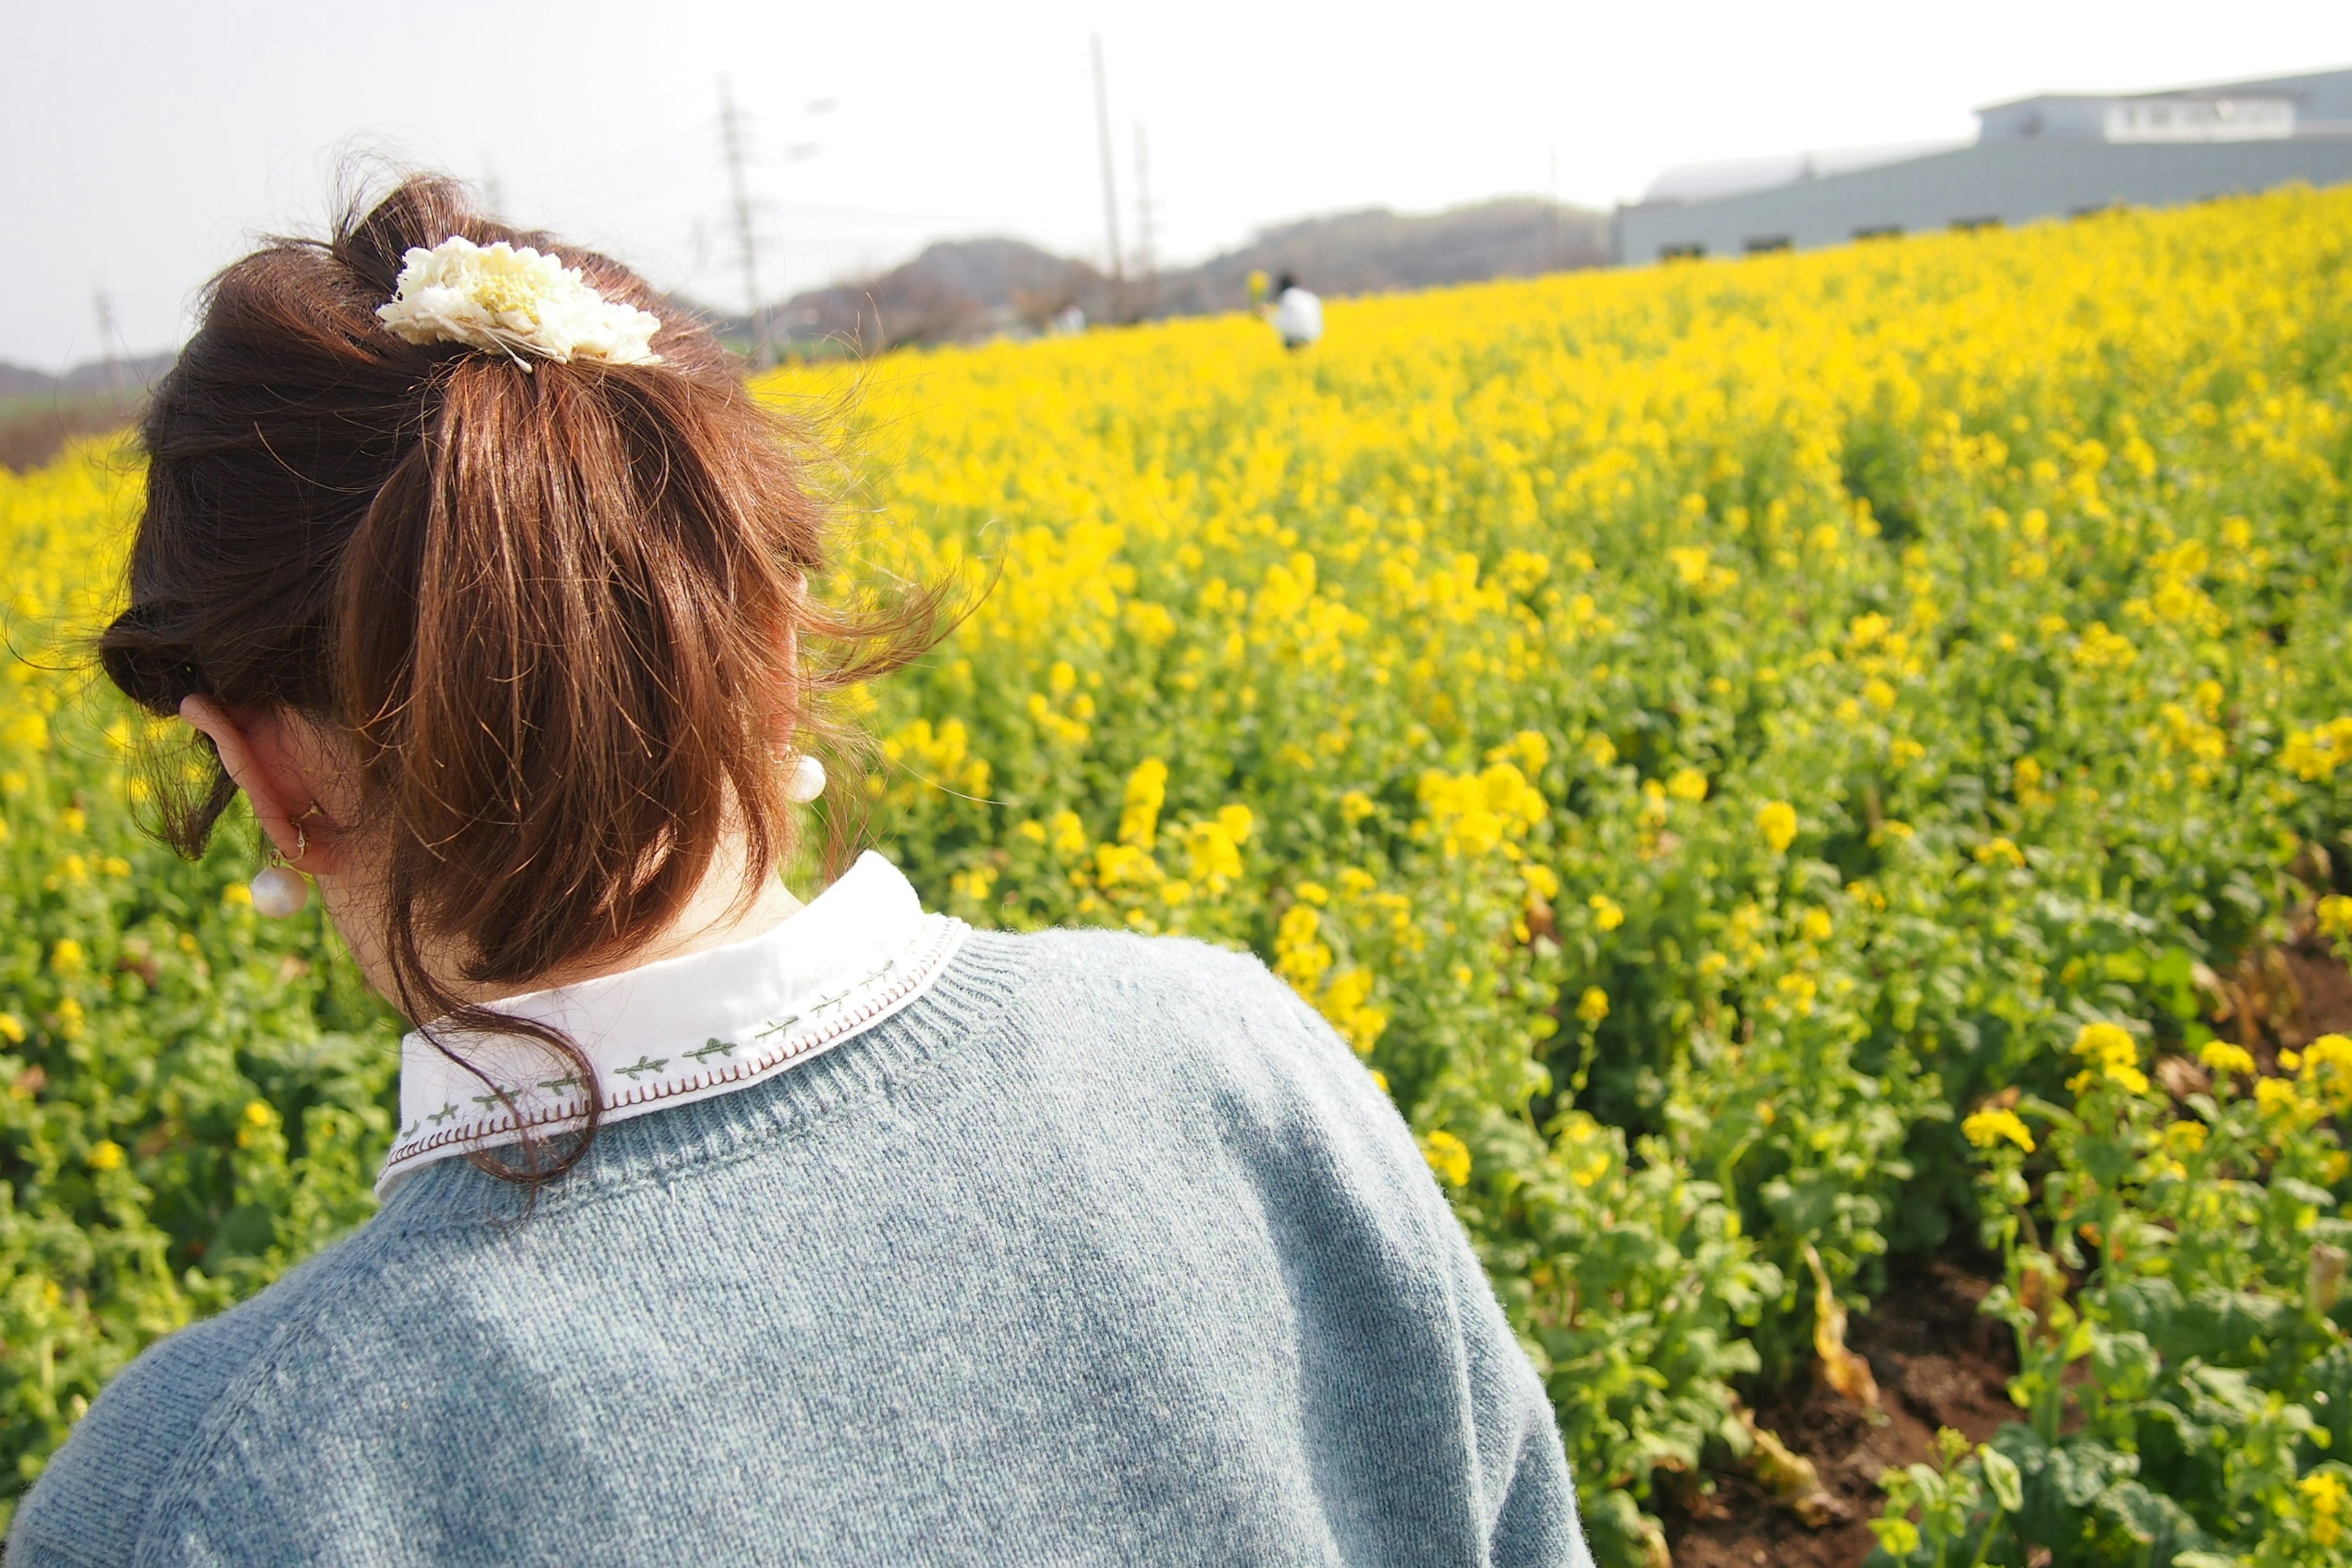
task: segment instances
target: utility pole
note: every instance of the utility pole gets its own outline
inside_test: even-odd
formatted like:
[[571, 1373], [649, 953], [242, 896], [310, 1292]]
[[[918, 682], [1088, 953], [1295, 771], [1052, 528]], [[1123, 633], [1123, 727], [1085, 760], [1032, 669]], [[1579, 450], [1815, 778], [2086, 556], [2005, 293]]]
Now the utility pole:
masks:
[[745, 170], [746, 156], [743, 118], [733, 99], [730, 79], [723, 75], [719, 79], [721, 140], [729, 174], [751, 342], [751, 361], [755, 368], [764, 368], [769, 360], [769, 333], [761, 318], [755, 232]]
[[1092, 61], [1109, 268], [1112, 289], [1114, 318], [1118, 314], [1118, 298], [1125, 275], [1120, 243], [1114, 160], [1102, 44], [1099, 33], [1091, 36]]
[[1137, 270], [1144, 282], [1146, 294], [1141, 309], [1148, 311], [1158, 305], [1158, 270], [1154, 208], [1150, 194], [1148, 141], [1145, 128], [1139, 121], [1134, 128], [1139, 237], [1137, 255]]
[[104, 363], [110, 393], [119, 401], [123, 395], [123, 370], [117, 348], [118, 332], [110, 297], [101, 285], [94, 289], [94, 304]]

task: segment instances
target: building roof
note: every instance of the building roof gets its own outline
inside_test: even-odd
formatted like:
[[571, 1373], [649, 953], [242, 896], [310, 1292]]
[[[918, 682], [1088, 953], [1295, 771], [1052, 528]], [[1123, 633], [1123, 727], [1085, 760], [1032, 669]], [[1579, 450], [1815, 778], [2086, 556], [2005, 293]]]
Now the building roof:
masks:
[[[2291, 76], [2139, 92], [2038, 94], [1979, 107], [1979, 142], [2019, 138], [2105, 141], [2223, 141], [2352, 133], [2352, 68]], [[1819, 150], [1704, 162], [1669, 167], [1650, 184], [1639, 205], [1685, 205], [1766, 191], [1948, 153], [1972, 144], [1963, 141], [1936, 141]], [[2150, 112], [2133, 114], [2127, 107], [2145, 105]]]
[[1981, 117], [2042, 105], [2160, 100], [2284, 99], [2294, 102], [2298, 124], [2332, 121], [2352, 122], [2352, 68], [2325, 71], [2158, 89], [2094, 93], [2042, 93], [1981, 106], [1975, 111]]
[[1644, 203], [1704, 201], [1905, 161], [1967, 144], [1958, 141], [1931, 141], [1811, 151], [1692, 163], [1668, 168], [1654, 180], [1643, 197]]

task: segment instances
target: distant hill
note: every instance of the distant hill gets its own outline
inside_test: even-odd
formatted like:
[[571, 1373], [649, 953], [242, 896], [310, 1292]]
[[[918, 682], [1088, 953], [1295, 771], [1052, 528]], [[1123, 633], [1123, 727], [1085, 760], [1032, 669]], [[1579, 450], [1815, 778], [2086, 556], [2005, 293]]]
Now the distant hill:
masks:
[[111, 366], [102, 361], [89, 362], [58, 374], [0, 362], [0, 402], [56, 395], [74, 396], [111, 393], [118, 389], [127, 393], [142, 391], [169, 369], [176, 357], [171, 353], [159, 353], [121, 361]]
[[[1326, 297], [1345, 297], [1604, 265], [1609, 258], [1607, 216], [1532, 198], [1505, 198], [1432, 215], [1404, 215], [1376, 208], [1296, 221], [1263, 230], [1242, 247], [1193, 267], [1114, 284], [1095, 268], [1010, 238], [989, 238], [936, 243], [909, 261], [876, 276], [799, 294], [766, 313], [769, 342], [803, 352], [845, 349], [869, 353], [898, 346], [1043, 331], [1065, 308], [1077, 305], [1090, 321], [1134, 321], [1215, 312], [1246, 307], [1250, 273], [1290, 274]], [[749, 341], [745, 318], [705, 311], [728, 337]]]
[[132, 419], [144, 391], [174, 363], [170, 353], [123, 361], [111, 367], [97, 361], [59, 374], [0, 363], [0, 466], [22, 472], [45, 463], [72, 438], [119, 429]]
[[[828, 346], [871, 353], [905, 344], [967, 341], [1014, 331], [1039, 331], [1070, 304], [1086, 305], [1104, 299], [1104, 280], [1095, 268], [1013, 238], [985, 238], [934, 243], [912, 259], [876, 277], [801, 293], [767, 313], [767, 336], [771, 343], [804, 348]], [[745, 319], [715, 317], [724, 335], [748, 342]]]
[[1163, 276], [1143, 315], [1182, 315], [1234, 309], [1247, 304], [1247, 277], [1255, 270], [1276, 279], [1286, 271], [1326, 298], [1421, 289], [1604, 265], [1609, 261], [1608, 216], [1532, 198], [1505, 198], [1432, 215], [1407, 216], [1379, 208], [1295, 221], [1260, 231], [1248, 244], [1192, 268]]

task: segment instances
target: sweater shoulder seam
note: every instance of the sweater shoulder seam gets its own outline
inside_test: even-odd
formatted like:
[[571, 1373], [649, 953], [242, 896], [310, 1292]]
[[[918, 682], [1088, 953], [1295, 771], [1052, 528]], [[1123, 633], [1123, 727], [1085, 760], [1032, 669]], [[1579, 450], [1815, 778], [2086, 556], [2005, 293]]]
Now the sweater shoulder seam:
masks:
[[[155, 1521], [173, 1516], [164, 1510], [165, 1502], [184, 1494], [189, 1477], [217, 1453], [234, 1423], [231, 1417], [247, 1406], [262, 1375], [286, 1347], [312, 1336], [328, 1300], [344, 1299], [341, 1292], [320, 1290], [320, 1280], [379, 1274], [382, 1268], [372, 1261], [362, 1262], [356, 1247], [341, 1258], [332, 1251], [320, 1256], [299, 1281], [305, 1297], [278, 1310], [278, 1317], [243, 1361], [223, 1378], [176, 1452], [158, 1467], [131, 1539], [131, 1565], [137, 1568], [154, 1537]], [[364, 1230], [350, 1239], [359, 1241]]]

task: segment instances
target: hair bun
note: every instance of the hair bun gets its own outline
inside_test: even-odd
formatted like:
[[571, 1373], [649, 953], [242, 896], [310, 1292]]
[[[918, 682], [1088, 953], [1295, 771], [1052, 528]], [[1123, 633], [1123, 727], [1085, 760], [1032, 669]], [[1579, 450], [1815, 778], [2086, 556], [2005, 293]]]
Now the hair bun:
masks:
[[169, 605], [152, 603], [133, 605], [118, 615], [99, 639], [100, 661], [110, 679], [142, 707], [163, 717], [175, 715], [185, 698], [206, 690], [204, 674], [194, 649], [164, 629], [176, 617]]

